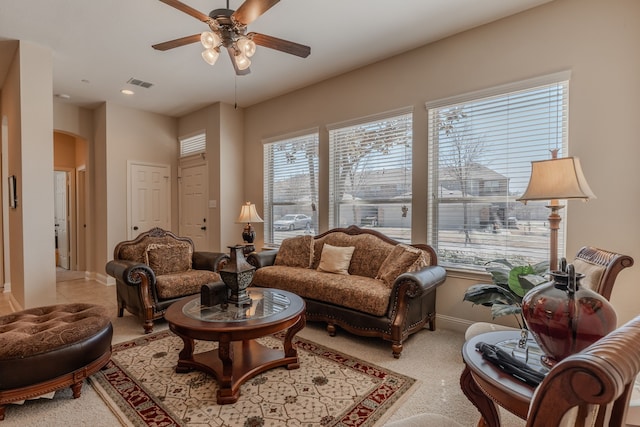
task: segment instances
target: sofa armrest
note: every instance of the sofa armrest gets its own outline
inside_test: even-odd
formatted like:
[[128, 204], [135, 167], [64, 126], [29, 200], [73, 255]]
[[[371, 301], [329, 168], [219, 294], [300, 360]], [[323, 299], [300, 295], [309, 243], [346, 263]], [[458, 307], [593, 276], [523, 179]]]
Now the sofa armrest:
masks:
[[253, 252], [247, 256], [247, 260], [249, 264], [253, 266], [257, 269], [262, 267], [269, 266], [274, 264], [278, 249], [272, 249], [259, 252]]
[[229, 254], [216, 252], [198, 251], [194, 251], [192, 258], [192, 268], [198, 270], [207, 270], [217, 272], [230, 260]]
[[398, 306], [405, 298], [409, 299], [416, 298], [431, 292], [445, 281], [446, 277], [446, 270], [440, 266], [428, 266], [416, 271], [403, 273], [396, 278], [392, 289], [389, 310], [395, 310]]
[[125, 260], [112, 260], [107, 263], [105, 269], [108, 274], [125, 284], [131, 286], [139, 286], [142, 282], [145, 277], [149, 286], [155, 286], [156, 281], [156, 277], [152, 269], [146, 264]]

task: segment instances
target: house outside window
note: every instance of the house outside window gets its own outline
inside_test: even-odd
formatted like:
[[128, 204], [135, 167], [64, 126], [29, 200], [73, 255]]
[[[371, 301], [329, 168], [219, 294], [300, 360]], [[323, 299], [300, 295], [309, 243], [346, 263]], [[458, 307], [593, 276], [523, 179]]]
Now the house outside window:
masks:
[[408, 108], [353, 121], [329, 125], [329, 183], [330, 193], [329, 222], [331, 227], [346, 227], [353, 224], [363, 227], [371, 227], [399, 241], [407, 243], [411, 242], [412, 164], [412, 110]]
[[[497, 259], [507, 259], [516, 264], [536, 263], [549, 260], [549, 231], [547, 202], [530, 202], [526, 205], [515, 200], [526, 190], [531, 170], [531, 161], [551, 159], [551, 150], [558, 150], [558, 157], [566, 157], [568, 134], [568, 73], [559, 73], [540, 78], [448, 99], [427, 103], [429, 118], [429, 149], [428, 168], [430, 172], [429, 187], [428, 241], [436, 250], [441, 264], [450, 267], [466, 269], [484, 269], [486, 262]], [[558, 245], [560, 257], [564, 254], [565, 228], [560, 228]], [[566, 221], [561, 221], [562, 227], [566, 227]], [[560, 212], [565, 215], [566, 208]]]
[[318, 194], [318, 129], [281, 137], [264, 141], [264, 243], [278, 246], [285, 238], [303, 234], [315, 235], [318, 228], [317, 202]]

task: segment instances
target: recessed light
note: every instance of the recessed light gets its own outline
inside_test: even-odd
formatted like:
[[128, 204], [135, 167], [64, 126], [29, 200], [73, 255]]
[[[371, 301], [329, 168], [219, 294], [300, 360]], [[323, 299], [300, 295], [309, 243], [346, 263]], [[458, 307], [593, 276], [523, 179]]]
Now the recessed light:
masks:
[[127, 89], [122, 89], [121, 92], [123, 94], [128, 95], [132, 95], [135, 93], [131, 90]]

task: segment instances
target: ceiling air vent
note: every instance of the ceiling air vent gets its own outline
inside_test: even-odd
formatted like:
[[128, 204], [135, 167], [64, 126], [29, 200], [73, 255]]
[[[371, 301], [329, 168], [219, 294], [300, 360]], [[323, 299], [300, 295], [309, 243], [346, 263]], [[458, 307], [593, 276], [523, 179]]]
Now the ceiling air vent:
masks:
[[153, 86], [153, 84], [152, 83], [143, 81], [139, 79], [131, 78], [126, 82], [129, 84], [142, 87], [145, 88], [149, 88]]

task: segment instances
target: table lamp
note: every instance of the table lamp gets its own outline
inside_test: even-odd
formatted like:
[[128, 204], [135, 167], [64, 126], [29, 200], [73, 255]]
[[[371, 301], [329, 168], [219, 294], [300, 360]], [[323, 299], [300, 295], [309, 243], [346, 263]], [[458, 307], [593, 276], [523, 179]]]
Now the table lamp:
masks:
[[552, 159], [540, 161], [532, 161], [531, 177], [525, 193], [517, 200], [525, 203], [531, 200], [551, 200], [546, 207], [552, 210], [548, 218], [550, 231], [550, 262], [549, 267], [552, 272], [558, 269], [558, 231], [561, 218], [558, 212], [565, 206], [559, 204], [559, 199], [577, 199], [588, 200], [596, 197], [589, 186], [582, 171], [579, 159], [575, 157], [557, 158], [557, 150], [552, 150]]
[[255, 231], [251, 224], [252, 223], [262, 223], [263, 219], [258, 215], [255, 205], [248, 201], [243, 205], [241, 206], [241, 210], [240, 214], [235, 223], [244, 223], [246, 224], [243, 230], [242, 236], [244, 242], [249, 244], [250, 247], [253, 243], [255, 238]]

